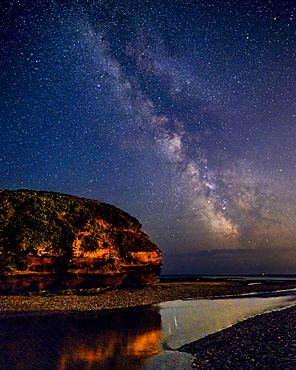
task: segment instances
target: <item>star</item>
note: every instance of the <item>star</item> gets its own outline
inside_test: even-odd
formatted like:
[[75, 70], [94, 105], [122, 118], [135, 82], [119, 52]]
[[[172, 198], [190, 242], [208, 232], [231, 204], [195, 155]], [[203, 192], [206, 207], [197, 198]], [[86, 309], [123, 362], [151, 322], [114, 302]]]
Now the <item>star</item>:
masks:
[[[295, 260], [296, 168], [294, 151], [295, 145], [295, 7], [289, 2], [247, 2], [236, 4], [225, 1], [215, 2], [127, 1], [102, 2], [77, 0], [75, 4], [60, 0], [47, 2], [4, 2], [1, 6], [1, 32], [2, 71], [0, 84], [2, 97], [1, 114], [1, 188], [15, 189], [20, 188], [55, 191], [93, 198], [119, 207], [137, 217], [157, 245], [174, 260], [174, 256], [183, 255], [182, 261], [200, 256], [205, 251], [224, 251], [229, 257], [229, 266], [235, 266], [237, 255], [234, 251], [247, 250], [248, 257], [241, 273], [254, 273], [263, 267], [268, 271], [262, 250], [269, 256], [269, 272], [294, 273]], [[174, 272], [174, 262], [164, 267], [164, 271]], [[212, 271], [214, 266], [204, 265], [203, 272]]]

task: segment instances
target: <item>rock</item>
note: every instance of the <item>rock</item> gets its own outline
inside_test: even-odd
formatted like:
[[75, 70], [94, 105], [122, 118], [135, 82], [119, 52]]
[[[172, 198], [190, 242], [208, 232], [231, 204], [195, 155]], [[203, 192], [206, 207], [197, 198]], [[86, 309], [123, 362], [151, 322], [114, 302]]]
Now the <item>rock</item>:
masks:
[[10, 191], [3, 189], [0, 193], [1, 210], [0, 215], [0, 292], [8, 292], [53, 289], [93, 288], [129, 284], [151, 284], [160, 271], [162, 253], [141, 228], [139, 221], [127, 213], [111, 205], [92, 200], [54, 192], [23, 190]]

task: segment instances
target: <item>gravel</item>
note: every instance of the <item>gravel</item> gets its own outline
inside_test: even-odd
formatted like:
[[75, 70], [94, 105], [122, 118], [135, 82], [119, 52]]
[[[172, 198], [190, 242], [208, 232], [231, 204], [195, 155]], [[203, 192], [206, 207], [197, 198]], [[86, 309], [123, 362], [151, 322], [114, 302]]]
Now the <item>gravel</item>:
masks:
[[[261, 315], [244, 321], [222, 331], [205, 337], [195, 342], [180, 347], [178, 351], [191, 353], [195, 358], [192, 368], [215, 370], [232, 369], [257, 370], [261, 369], [292, 370], [296, 369], [296, 306], [283, 310]], [[227, 281], [225, 282], [175, 282], [157, 283], [151, 287], [140, 290], [135, 289], [106, 291], [102, 293], [94, 291], [82, 292], [68, 291], [61, 294], [55, 294], [48, 292], [41, 292], [41, 294], [0, 296], [0, 317], [14, 317], [19, 315], [44, 314], [60, 312], [81, 312], [137, 306], [163, 302], [173, 300], [200, 297], [235, 295], [259, 291], [270, 291], [295, 288], [295, 282], [275, 283], [266, 282], [256, 285], [249, 285], [244, 282]]]
[[4, 295], [0, 296], [0, 316], [14, 315], [18, 312], [21, 314], [26, 314], [30, 312], [67, 311], [89, 311], [120, 308], [131, 307], [142, 305], [146, 305], [173, 300], [200, 297], [233, 295], [259, 291], [272, 291], [280, 289], [284, 289], [295, 288], [295, 282], [278, 285], [269, 283], [258, 285], [247, 285], [240, 282], [191, 282], [173, 283], [159, 283], [144, 289], [132, 289], [105, 291], [104, 293], [88, 292], [78, 292], [68, 291], [67, 294], [54, 294], [47, 292], [27, 296], [25, 295]]
[[242, 370], [274, 369], [277, 370], [292, 370], [296, 369], [296, 306], [282, 310], [256, 316], [241, 322], [233, 326], [181, 347], [178, 350], [182, 352], [187, 352], [193, 355], [195, 359], [192, 365], [193, 368], [212, 370], [222, 369]]

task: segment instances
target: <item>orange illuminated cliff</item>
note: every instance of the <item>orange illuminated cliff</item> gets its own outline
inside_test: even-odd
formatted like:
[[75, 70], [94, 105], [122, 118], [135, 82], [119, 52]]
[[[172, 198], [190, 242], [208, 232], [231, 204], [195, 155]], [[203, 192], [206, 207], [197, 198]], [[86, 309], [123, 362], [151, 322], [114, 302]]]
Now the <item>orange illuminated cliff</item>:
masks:
[[10, 191], [4, 189], [0, 194], [1, 207], [0, 214], [0, 291], [81, 288], [93, 288], [111, 286], [122, 284], [150, 284], [160, 271], [161, 261], [161, 252], [158, 248], [141, 229], [139, 221], [127, 213], [111, 205], [92, 200], [59, 193], [41, 191], [23, 190]]

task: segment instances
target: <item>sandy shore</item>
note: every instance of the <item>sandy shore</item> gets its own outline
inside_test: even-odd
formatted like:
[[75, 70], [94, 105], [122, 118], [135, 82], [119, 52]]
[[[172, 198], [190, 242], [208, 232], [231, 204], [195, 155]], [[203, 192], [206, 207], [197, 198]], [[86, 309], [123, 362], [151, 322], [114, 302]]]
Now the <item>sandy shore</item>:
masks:
[[246, 320], [231, 327], [210, 335], [195, 342], [180, 347], [180, 351], [191, 353], [195, 358], [194, 362], [192, 366], [199, 369], [215, 370], [220, 369], [233, 369], [256, 370], [260, 369], [289, 370], [296, 369], [296, 306], [287, 309], [260, 315]]

